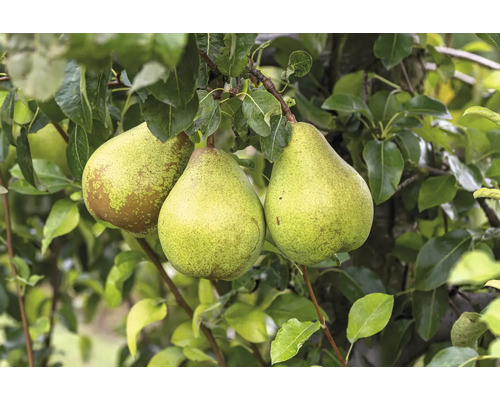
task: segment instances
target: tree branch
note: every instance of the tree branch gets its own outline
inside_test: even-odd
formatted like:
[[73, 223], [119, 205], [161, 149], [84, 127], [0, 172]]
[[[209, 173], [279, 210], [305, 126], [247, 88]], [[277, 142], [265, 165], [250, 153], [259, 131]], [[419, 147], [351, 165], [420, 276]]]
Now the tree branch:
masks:
[[487, 68], [496, 70], [500, 70], [500, 64], [481, 56], [476, 55], [476, 54], [461, 50], [451, 48], [447, 47], [442, 47], [439, 46], [434, 49], [442, 54], [450, 56], [456, 58], [462, 59], [476, 63]]
[[480, 206], [484, 212], [489, 222], [490, 226], [498, 228], [499, 226], [500, 228], [500, 220], [498, 216], [494, 210], [487, 204], [486, 199], [487, 198], [476, 198]]
[[408, 92], [412, 95], [410, 96], [414, 96], [414, 91], [412, 86], [411, 81], [409, 77], [405, 66], [403, 62], [401, 62], [400, 65], [407, 87]]
[[317, 312], [319, 320], [324, 331], [328, 339], [340, 362], [343, 367], [348, 367], [345, 361], [340, 353], [327, 325], [326, 325], [325, 321], [318, 304], [313, 290], [311, 285], [309, 279], [306, 266], [302, 266], [303, 276], [311, 298], [313, 302]]
[[252, 75], [262, 82], [263, 85], [269, 93], [270, 93], [279, 101], [284, 114], [289, 122], [293, 124], [297, 122], [295, 117], [288, 106], [280, 93], [279, 93], [271, 79], [264, 76], [259, 70], [252, 66], [248, 66], [247, 69], [250, 73]]
[[207, 52], [201, 49], [199, 49], [199, 53], [204, 62], [206, 63], [208, 67], [212, 72], [213, 74], [217, 76], [220, 75], [220, 71], [218, 69], [216, 64], [210, 57], [207, 53]]
[[269, 367], [270, 366], [263, 358], [259, 350], [258, 346], [254, 343], [250, 343], [250, 345], [253, 354], [261, 365], [261, 366], [265, 367]]
[[[191, 307], [187, 303], [179, 291], [174, 283], [167, 274], [160, 261], [147, 242], [141, 238], [137, 238], [136, 240], [156, 267], [158, 270], [162, 278], [173, 294], [179, 306], [187, 313], [190, 318], [192, 318], [194, 313]], [[219, 347], [210, 329], [202, 323], [200, 327], [215, 355], [219, 366], [223, 367], [227, 367], [224, 356]]]
[[55, 122], [52, 122], [53, 125], [57, 130], [60, 135], [67, 144], [69, 142], [69, 138], [68, 135], [59, 123]]
[[[24, 335], [27, 351], [28, 363], [30, 367], [34, 367], [34, 358], [32, 346], [29, 334], [29, 327], [26, 314], [23, 295], [18, 282], [15, 282], [16, 291], [19, 305], [22, 323]], [[12, 260], [15, 256], [13, 251], [12, 236], [10, 220], [10, 211], [8, 197], [8, 193], [4, 193], [2, 196], [3, 200], [6, 231], [6, 244], [12, 272], [14, 279], [18, 276], [16, 267]], [[2, 175], [0, 171], [0, 185], [8, 189], [7, 185], [3, 180]]]

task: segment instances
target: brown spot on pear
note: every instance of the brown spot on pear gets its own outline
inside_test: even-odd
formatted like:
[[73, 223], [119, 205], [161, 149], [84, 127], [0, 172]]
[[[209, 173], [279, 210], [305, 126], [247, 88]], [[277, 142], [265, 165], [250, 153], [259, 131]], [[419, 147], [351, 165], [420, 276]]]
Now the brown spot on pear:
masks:
[[88, 210], [95, 218], [105, 221], [138, 237], [148, 236], [156, 230], [159, 211], [166, 197], [182, 173], [195, 146], [183, 132], [163, 143], [150, 133], [146, 122], [107, 141], [96, 150], [88, 160], [83, 173], [82, 181], [83, 197]]

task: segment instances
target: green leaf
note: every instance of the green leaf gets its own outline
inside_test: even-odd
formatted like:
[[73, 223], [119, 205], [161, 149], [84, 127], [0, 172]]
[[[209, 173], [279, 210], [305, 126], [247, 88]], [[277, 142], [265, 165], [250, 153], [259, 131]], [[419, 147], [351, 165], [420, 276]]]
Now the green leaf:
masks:
[[3, 102], [1, 108], [1, 124], [2, 132], [5, 136], [9, 144], [16, 145], [16, 142], [13, 136], [14, 111], [15, 109], [15, 98], [16, 90], [12, 88], [8, 93]]
[[486, 323], [480, 320], [481, 314], [470, 312], [463, 312], [453, 326], [450, 335], [453, 346], [473, 348], [477, 350], [477, 344], [479, 339], [488, 329]]
[[390, 319], [394, 303], [394, 297], [383, 293], [371, 293], [357, 300], [352, 306], [349, 312], [347, 331], [347, 337], [350, 343], [354, 343], [359, 339], [371, 336], [379, 332], [386, 326]]
[[46, 333], [49, 332], [50, 328], [50, 322], [48, 317], [44, 316], [37, 318], [37, 320], [29, 326], [29, 332], [30, 336], [33, 341], [38, 341], [38, 339], [41, 335]]
[[68, 303], [64, 303], [60, 308], [58, 313], [59, 315], [59, 319], [63, 326], [71, 332], [77, 333], [78, 328], [78, 323], [75, 311], [72, 305]]
[[143, 115], [148, 127], [152, 131], [153, 135], [163, 142], [176, 135], [181, 132], [189, 126], [195, 117], [198, 110], [198, 106], [199, 104], [197, 96], [193, 96], [190, 102], [183, 108], [177, 108], [161, 102], [150, 96], [145, 102], [143, 106]]
[[500, 34], [498, 33], [476, 33], [477, 36], [481, 39], [488, 43], [500, 48]]
[[197, 39], [198, 48], [206, 52], [212, 60], [217, 60], [220, 54], [221, 50], [224, 46], [224, 41], [225, 33], [196, 33]]
[[[430, 363], [425, 366], [428, 367], [460, 367], [458, 366], [473, 367], [473, 360], [477, 357], [479, 357], [479, 355], [474, 349], [466, 347], [457, 347], [453, 346], [444, 349], [438, 352], [432, 359]], [[470, 360], [472, 362], [466, 362]]]
[[480, 170], [474, 165], [466, 165], [461, 162], [457, 156], [448, 155], [448, 160], [451, 170], [453, 174], [457, 179], [458, 183], [465, 189], [471, 192], [473, 192], [481, 187], [482, 181], [483, 179]]
[[421, 249], [416, 260], [415, 276], [414, 289], [428, 291], [436, 288], [447, 282], [449, 272], [461, 256], [467, 251], [470, 246], [472, 239], [469, 233], [464, 230], [454, 230], [442, 236], [433, 238], [426, 243]]
[[89, 145], [86, 131], [78, 125], [72, 125], [72, 127], [69, 131], [69, 139], [66, 151], [66, 155], [68, 162], [68, 166], [73, 176], [77, 180], [81, 180], [84, 168], [89, 157]]
[[490, 303], [482, 313], [482, 319], [488, 326], [491, 331], [494, 335], [500, 335], [500, 298], [497, 298]]
[[498, 290], [500, 290], [500, 280], [490, 280], [483, 285], [485, 286], [492, 287]]
[[55, 95], [56, 102], [67, 117], [72, 120], [75, 124], [80, 125], [87, 132], [91, 132], [92, 128], [92, 112], [86, 92], [86, 84], [84, 67], [81, 66], [74, 61], [70, 61], [67, 65], [62, 86]]
[[198, 294], [199, 300], [201, 304], [211, 304], [215, 302], [216, 300], [213, 290], [212, 284], [210, 280], [204, 279], [200, 279], [198, 285]]
[[137, 339], [140, 332], [144, 327], [154, 322], [159, 321], [165, 318], [167, 314], [167, 306], [161, 299], [155, 298], [142, 299], [134, 305], [128, 314], [126, 326], [127, 340], [128, 347], [132, 357], [135, 357], [137, 349]]
[[65, 189], [71, 182], [63, 173], [58, 165], [43, 159], [35, 159], [33, 162], [33, 166], [40, 181], [47, 191], [40, 191], [34, 187], [25, 180], [18, 164], [17, 164], [10, 170], [12, 177], [19, 179], [9, 186], [9, 189], [22, 194], [37, 195], [44, 195], [48, 193], [55, 193]]
[[222, 74], [234, 77], [239, 76], [245, 69], [248, 63], [249, 59], [248, 55], [250, 50], [254, 44], [257, 34], [251, 33], [228, 33], [224, 38], [224, 45], [219, 56], [216, 61], [219, 70]]
[[450, 152], [452, 151], [450, 144], [450, 141], [445, 133], [438, 127], [433, 127], [430, 122], [426, 120], [423, 126], [414, 130], [417, 135], [426, 141], [430, 142], [442, 147], [446, 150]]
[[8, 56], [6, 62], [6, 66], [14, 85], [22, 90], [26, 96], [43, 101], [52, 97], [62, 84], [65, 71], [66, 60], [60, 57], [60, 52], [62, 48], [61, 43], [57, 40], [59, 35], [52, 33], [40, 33], [28, 34], [17, 33], [9, 35], [8, 46]]
[[500, 126], [500, 114], [497, 113], [485, 107], [477, 106], [473, 106], [468, 108], [464, 111], [463, 116], [470, 115], [478, 116], [486, 118]]
[[41, 252], [43, 255], [54, 238], [68, 233], [75, 229], [78, 225], [80, 214], [79, 216], [78, 205], [69, 199], [63, 199], [56, 201], [52, 207], [43, 230], [42, 248]]
[[303, 45], [304, 45], [306, 49], [311, 55], [315, 59], [319, 58], [325, 47], [327, 43], [329, 34], [325, 33], [299, 33], [299, 36]]
[[[308, 299], [293, 293], [287, 293], [280, 296], [276, 297], [267, 310], [266, 308], [266, 313], [273, 319], [276, 325], [280, 326], [284, 324], [292, 318], [294, 318], [300, 321], [307, 321], [317, 319], [317, 313], [314, 304]], [[322, 310], [323, 316], [328, 319], [327, 313]]]
[[419, 335], [423, 340], [428, 341], [436, 334], [440, 320], [448, 308], [448, 292], [445, 285], [429, 291], [414, 291], [412, 298], [412, 307], [416, 325], [416, 329]]
[[197, 337], [194, 336], [191, 321], [186, 321], [177, 326], [177, 327], [172, 334], [170, 342], [175, 345], [179, 347], [195, 347], [200, 348], [206, 345], [206, 340], [205, 336], [201, 335]]
[[104, 296], [108, 307], [117, 307], [121, 304], [123, 285], [126, 280], [132, 275], [134, 268], [143, 258], [141, 253], [131, 250], [133, 251], [125, 251], [119, 254], [115, 257], [114, 264], [110, 270], [107, 277], [106, 282]]
[[412, 53], [413, 42], [413, 38], [412, 34], [404, 33], [384, 33], [379, 36], [374, 45], [374, 55], [381, 60], [386, 69], [390, 69], [397, 65]]
[[332, 114], [309, 101], [308, 99], [297, 90], [295, 96], [297, 103], [297, 108], [303, 120], [309, 121], [315, 125], [320, 128], [327, 129], [333, 129], [335, 126], [334, 118]]
[[400, 149], [405, 161], [413, 163], [417, 165], [421, 155], [420, 142], [419, 138], [412, 132], [407, 130], [403, 130], [396, 133], [394, 137], [395, 141]]
[[333, 94], [324, 101], [322, 108], [328, 110], [332, 110], [343, 113], [348, 113], [350, 114], [359, 112], [370, 120], [373, 119], [370, 111], [368, 107], [364, 101], [359, 97], [354, 95], [346, 94]]
[[410, 319], [399, 319], [390, 323], [389, 323], [382, 333], [381, 336], [382, 360], [383, 366], [391, 366], [396, 362], [405, 346], [411, 338], [411, 326], [414, 321]]
[[304, 343], [314, 333], [320, 329], [321, 325], [319, 321], [313, 322], [301, 322], [294, 318], [284, 324], [279, 330], [275, 338], [271, 343], [271, 349], [270, 353], [271, 357], [271, 363], [274, 364], [285, 361], [295, 356]]
[[490, 198], [498, 200], [500, 200], [500, 190], [498, 189], [481, 188], [473, 192], [474, 199], [475, 198]]
[[106, 124], [106, 118], [108, 114], [107, 104], [108, 92], [108, 82], [110, 81], [111, 73], [111, 61], [105, 67], [97, 71], [91, 70], [86, 72], [86, 92], [92, 112], [93, 118], [105, 124]]
[[453, 175], [449, 175], [445, 176], [440, 176], [427, 178], [422, 184], [419, 192], [418, 203], [419, 213], [425, 210], [451, 201], [455, 196], [457, 191], [456, 180]]
[[450, 119], [452, 118], [447, 108], [441, 101], [437, 100], [425, 95], [417, 95], [409, 101], [405, 103], [402, 107], [407, 113], [411, 114], [415, 114], [432, 116], [437, 118], [446, 119]]
[[46, 189], [39, 179], [34, 169], [29, 142], [26, 133], [26, 129], [21, 129], [21, 132], [17, 140], [17, 159], [20, 170], [25, 180], [36, 189], [45, 191]]
[[402, 261], [409, 263], [415, 263], [418, 255], [419, 250], [421, 249], [424, 244], [424, 240], [422, 236], [416, 232], [406, 232], [399, 236], [396, 240], [396, 242], [393, 250], [393, 254]]
[[289, 143], [292, 137], [292, 126], [283, 114], [278, 115], [272, 115], [270, 119], [271, 130], [271, 134], [265, 137], [261, 135], [260, 140], [261, 150], [268, 160], [272, 162], [276, 161], [280, 156], [285, 148]]
[[81, 335], [79, 339], [79, 347], [81, 360], [85, 363], [87, 363], [90, 359], [92, 351], [92, 342], [89, 336], [83, 335]]
[[448, 280], [448, 283], [452, 285], [462, 285], [466, 284], [471, 285], [477, 285], [482, 286], [489, 280], [500, 277], [500, 262], [497, 262], [490, 257], [490, 255], [480, 250], [474, 250], [464, 254], [458, 261], [455, 266], [451, 269]]
[[343, 295], [347, 297], [349, 301], [354, 302], [360, 298], [368, 294], [380, 292], [385, 293], [386, 290], [382, 282], [375, 272], [368, 268], [363, 267], [350, 266], [343, 270], [343, 272], [339, 278], [339, 288]]
[[491, 343], [489, 347], [489, 354], [498, 358], [500, 358], [500, 338], [498, 338], [491, 342]]
[[159, 100], [173, 107], [185, 107], [193, 98], [196, 89], [200, 63], [195, 34], [189, 34], [189, 40], [178, 66], [170, 72], [166, 81], [157, 81], [155, 90], [151, 92]]
[[5, 288], [1, 285], [0, 286], [0, 314], [2, 314], [7, 310], [9, 303], [9, 297], [7, 292]]
[[404, 161], [400, 151], [396, 145], [392, 142], [381, 142], [377, 140], [371, 140], [365, 146], [363, 153], [363, 157], [367, 165], [370, 188], [376, 204], [380, 204], [390, 198], [395, 191], [399, 183], [404, 166]]
[[234, 328], [238, 334], [239, 334], [246, 340], [253, 343], [259, 343], [267, 341], [268, 339], [266, 327], [266, 314], [258, 308], [244, 303], [236, 302], [227, 309], [224, 316], [228, 324]]
[[192, 324], [193, 334], [195, 338], [199, 337], [200, 326], [202, 322], [204, 315], [209, 312], [217, 309], [223, 305], [219, 302], [211, 304], [204, 303], [200, 304], [195, 308], [192, 319]]
[[282, 79], [288, 81], [289, 77], [293, 75], [300, 77], [305, 76], [310, 70], [312, 66], [313, 61], [311, 55], [304, 51], [300, 50], [290, 53], [288, 64], [286, 70], [282, 74]]
[[192, 123], [186, 130], [187, 135], [192, 135], [199, 130], [202, 134], [202, 141], [215, 132], [219, 127], [221, 120], [221, 113], [220, 102], [215, 100], [212, 95], [207, 93], [204, 89], [197, 92], [197, 97], [199, 100], [199, 109], [194, 121]]
[[191, 347], [186, 347], [184, 348], [183, 349], [183, 353], [186, 358], [192, 361], [201, 362], [208, 361], [214, 364], [218, 364], [217, 363], [213, 358], [209, 356], [201, 350], [197, 348]]
[[242, 104], [242, 111], [247, 120], [249, 126], [260, 136], [268, 136], [271, 134], [270, 119], [271, 114], [280, 114], [280, 105], [274, 96], [265, 90], [261, 89], [253, 89], [251, 92], [246, 94]]
[[147, 366], [150, 367], [177, 367], [184, 361], [186, 357], [182, 349], [178, 347], [172, 346], [173, 347], [168, 347], [162, 350], [152, 357]]
[[134, 92], [142, 88], [152, 85], [158, 81], [167, 71], [167, 70], [162, 64], [157, 61], [150, 61], [142, 66], [142, 68], [136, 76], [135, 76], [130, 89], [130, 92]]

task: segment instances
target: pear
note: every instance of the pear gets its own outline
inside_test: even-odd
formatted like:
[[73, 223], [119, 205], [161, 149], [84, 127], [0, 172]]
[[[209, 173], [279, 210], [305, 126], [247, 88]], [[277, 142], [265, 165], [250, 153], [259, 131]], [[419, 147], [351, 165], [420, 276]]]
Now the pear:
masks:
[[161, 209], [158, 222], [158, 233], [164, 253], [174, 268], [185, 275], [209, 279], [235, 280], [251, 268], [261, 252], [265, 234], [265, 223], [262, 205], [244, 172], [229, 154], [221, 150], [213, 148], [196, 149], [190, 159], [185, 171], [168, 196]]
[[155, 232], [157, 226], [158, 214], [165, 199], [184, 169], [195, 146], [183, 132], [163, 143], [150, 133], [146, 122], [107, 141], [94, 152], [87, 162], [83, 173], [82, 184], [84, 201], [90, 213], [97, 219], [105, 221], [138, 237], [145, 237]]
[[69, 169], [66, 156], [66, 152], [67, 144], [53, 124], [48, 124], [37, 132], [28, 134], [28, 138], [31, 152], [32, 159], [44, 159], [53, 163], [59, 166], [65, 175], [70, 175]]
[[307, 123], [297, 123], [293, 125], [292, 139], [274, 165], [265, 201], [265, 215], [270, 234], [281, 251], [289, 258], [299, 264], [308, 266], [316, 264], [340, 252], [348, 252], [358, 248], [364, 243], [370, 232], [373, 220], [373, 203], [370, 191], [364, 179], [336, 153], [321, 133], [313, 126]]

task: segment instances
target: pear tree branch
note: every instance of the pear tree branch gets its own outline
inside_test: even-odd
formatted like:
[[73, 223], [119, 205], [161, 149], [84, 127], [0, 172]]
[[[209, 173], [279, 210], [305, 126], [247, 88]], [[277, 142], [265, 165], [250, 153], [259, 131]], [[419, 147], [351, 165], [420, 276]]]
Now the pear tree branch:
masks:
[[[188, 315], [192, 319], [194, 313], [192, 308], [188, 304], [173, 282], [167, 274], [158, 258], [147, 242], [141, 238], [136, 239], [138, 243], [155, 266], [159, 272], [162, 278], [173, 294], [178, 304]], [[218, 365], [222, 367], [227, 367], [224, 356], [217, 343], [210, 329], [202, 323], [200, 327], [215, 355], [216, 356]]]
[[[19, 306], [27, 352], [28, 362], [30, 367], [34, 367], [34, 357], [33, 350], [29, 334], [29, 327], [27, 319], [23, 295], [19, 284], [16, 282], [15, 284]], [[12, 275], [14, 279], [18, 276], [17, 269], [12, 260], [15, 256], [13, 250], [9, 202], [8, 197], [8, 193], [2, 193], [6, 229], [6, 245], [11, 267]], [[0, 185], [8, 189], [6, 182], [5, 185], [0, 171]]]
[[297, 122], [294, 115], [277, 89], [271, 79], [263, 75], [261, 71], [252, 66], [248, 66], [247, 69], [249, 73], [260, 81], [261, 81], [266, 90], [274, 96], [279, 102], [281, 106], [282, 110], [286, 117], [289, 122], [293, 124]]
[[343, 367], [347, 367], [346, 363], [339, 351], [337, 346], [331, 334], [322, 314], [318, 304], [312, 287], [309, 279], [306, 266], [302, 266], [303, 277], [309, 292], [312, 301], [313, 301], [319, 320], [324, 331], [332, 347], [335, 352], [338, 359]]
[[69, 138], [67, 133], [60, 124], [56, 122], [52, 122], [53, 125], [56, 129], [65, 142], [67, 143], [69, 142]]

